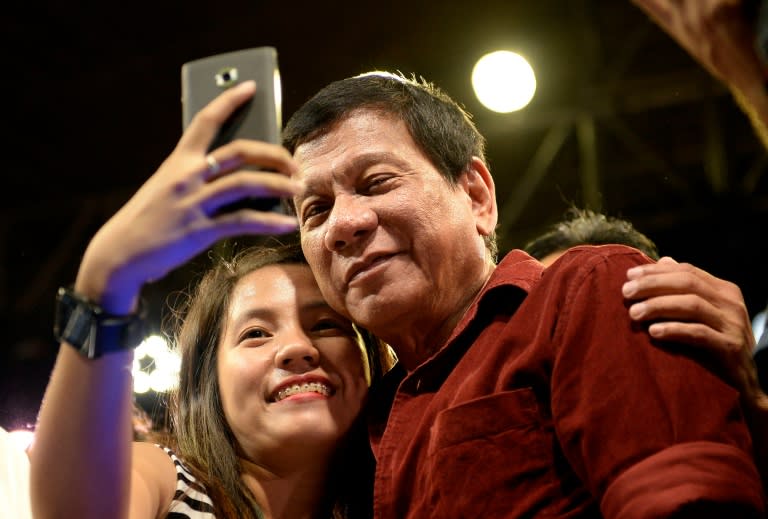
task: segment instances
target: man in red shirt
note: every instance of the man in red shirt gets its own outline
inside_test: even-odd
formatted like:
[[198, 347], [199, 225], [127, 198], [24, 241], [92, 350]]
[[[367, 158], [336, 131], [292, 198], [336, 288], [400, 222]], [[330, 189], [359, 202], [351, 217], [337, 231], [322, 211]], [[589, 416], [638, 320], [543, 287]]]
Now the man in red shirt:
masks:
[[372, 73], [332, 83], [299, 109], [286, 126], [283, 139], [298, 163], [305, 191], [294, 197], [303, 248], [325, 298], [335, 308], [388, 342], [399, 356], [399, 366], [371, 396], [371, 434], [377, 465], [374, 507], [375, 517], [699, 517], [714, 513], [757, 518], [763, 514], [762, 484], [752, 459], [751, 440], [741, 412], [738, 393], [695, 359], [652, 339], [629, 314], [622, 292], [628, 270], [651, 264], [647, 257], [625, 246], [576, 247], [547, 269], [523, 252], [513, 251], [497, 264], [494, 230], [498, 219], [494, 183], [483, 157], [484, 141], [465, 112], [434, 85], [385, 73]]

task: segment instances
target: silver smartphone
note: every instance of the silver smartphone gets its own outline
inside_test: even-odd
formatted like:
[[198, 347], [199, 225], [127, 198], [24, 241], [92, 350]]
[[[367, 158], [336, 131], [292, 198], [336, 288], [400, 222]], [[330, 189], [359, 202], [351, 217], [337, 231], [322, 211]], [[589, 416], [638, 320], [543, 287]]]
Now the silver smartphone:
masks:
[[[248, 80], [256, 80], [257, 88], [254, 96], [235, 111], [222, 126], [209, 147], [209, 152], [237, 138], [258, 140], [276, 144], [281, 143], [282, 109], [281, 85], [276, 49], [272, 47], [258, 47], [214, 55], [183, 63], [181, 73], [183, 129], [187, 128], [196, 113], [225, 90]], [[243, 207], [247, 207], [259, 210], [285, 212], [279, 198], [260, 198], [247, 200], [226, 206], [220, 211], [230, 211]]]

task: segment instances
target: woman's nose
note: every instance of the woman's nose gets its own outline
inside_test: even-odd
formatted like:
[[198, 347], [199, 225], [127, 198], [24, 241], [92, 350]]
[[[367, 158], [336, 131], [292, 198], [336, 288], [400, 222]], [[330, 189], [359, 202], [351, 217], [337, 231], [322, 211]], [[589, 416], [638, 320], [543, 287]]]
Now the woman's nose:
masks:
[[280, 346], [276, 354], [275, 360], [277, 367], [288, 370], [305, 371], [318, 366], [320, 358], [320, 354], [318, 350], [309, 338], [304, 333], [299, 334], [295, 334], [289, 338], [286, 338], [286, 342]]

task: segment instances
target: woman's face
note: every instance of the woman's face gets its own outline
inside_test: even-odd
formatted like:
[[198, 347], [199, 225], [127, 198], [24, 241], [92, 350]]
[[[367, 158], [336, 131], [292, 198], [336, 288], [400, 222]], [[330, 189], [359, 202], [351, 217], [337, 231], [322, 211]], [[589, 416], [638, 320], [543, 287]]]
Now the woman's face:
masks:
[[242, 278], [234, 288], [219, 348], [217, 365], [220, 391], [225, 416], [246, 457], [256, 463], [268, 465], [283, 459], [287, 453], [298, 454], [310, 449], [314, 456], [330, 455], [339, 439], [343, 437], [362, 408], [367, 392], [362, 350], [350, 322], [332, 310], [322, 297], [309, 267], [302, 265], [271, 265], [257, 270]]

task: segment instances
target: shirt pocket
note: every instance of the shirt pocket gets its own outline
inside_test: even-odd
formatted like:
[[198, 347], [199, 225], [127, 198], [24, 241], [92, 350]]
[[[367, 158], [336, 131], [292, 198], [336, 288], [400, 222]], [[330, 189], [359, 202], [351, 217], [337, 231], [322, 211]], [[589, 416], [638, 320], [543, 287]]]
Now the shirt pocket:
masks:
[[554, 442], [548, 420], [543, 419], [532, 388], [522, 388], [472, 400], [439, 413], [431, 429], [430, 452], [426, 476], [432, 479], [432, 503], [442, 511], [435, 516], [454, 517], [457, 512], [470, 510], [478, 517], [521, 517], [534, 510], [541, 513], [551, 499], [552, 446]]

